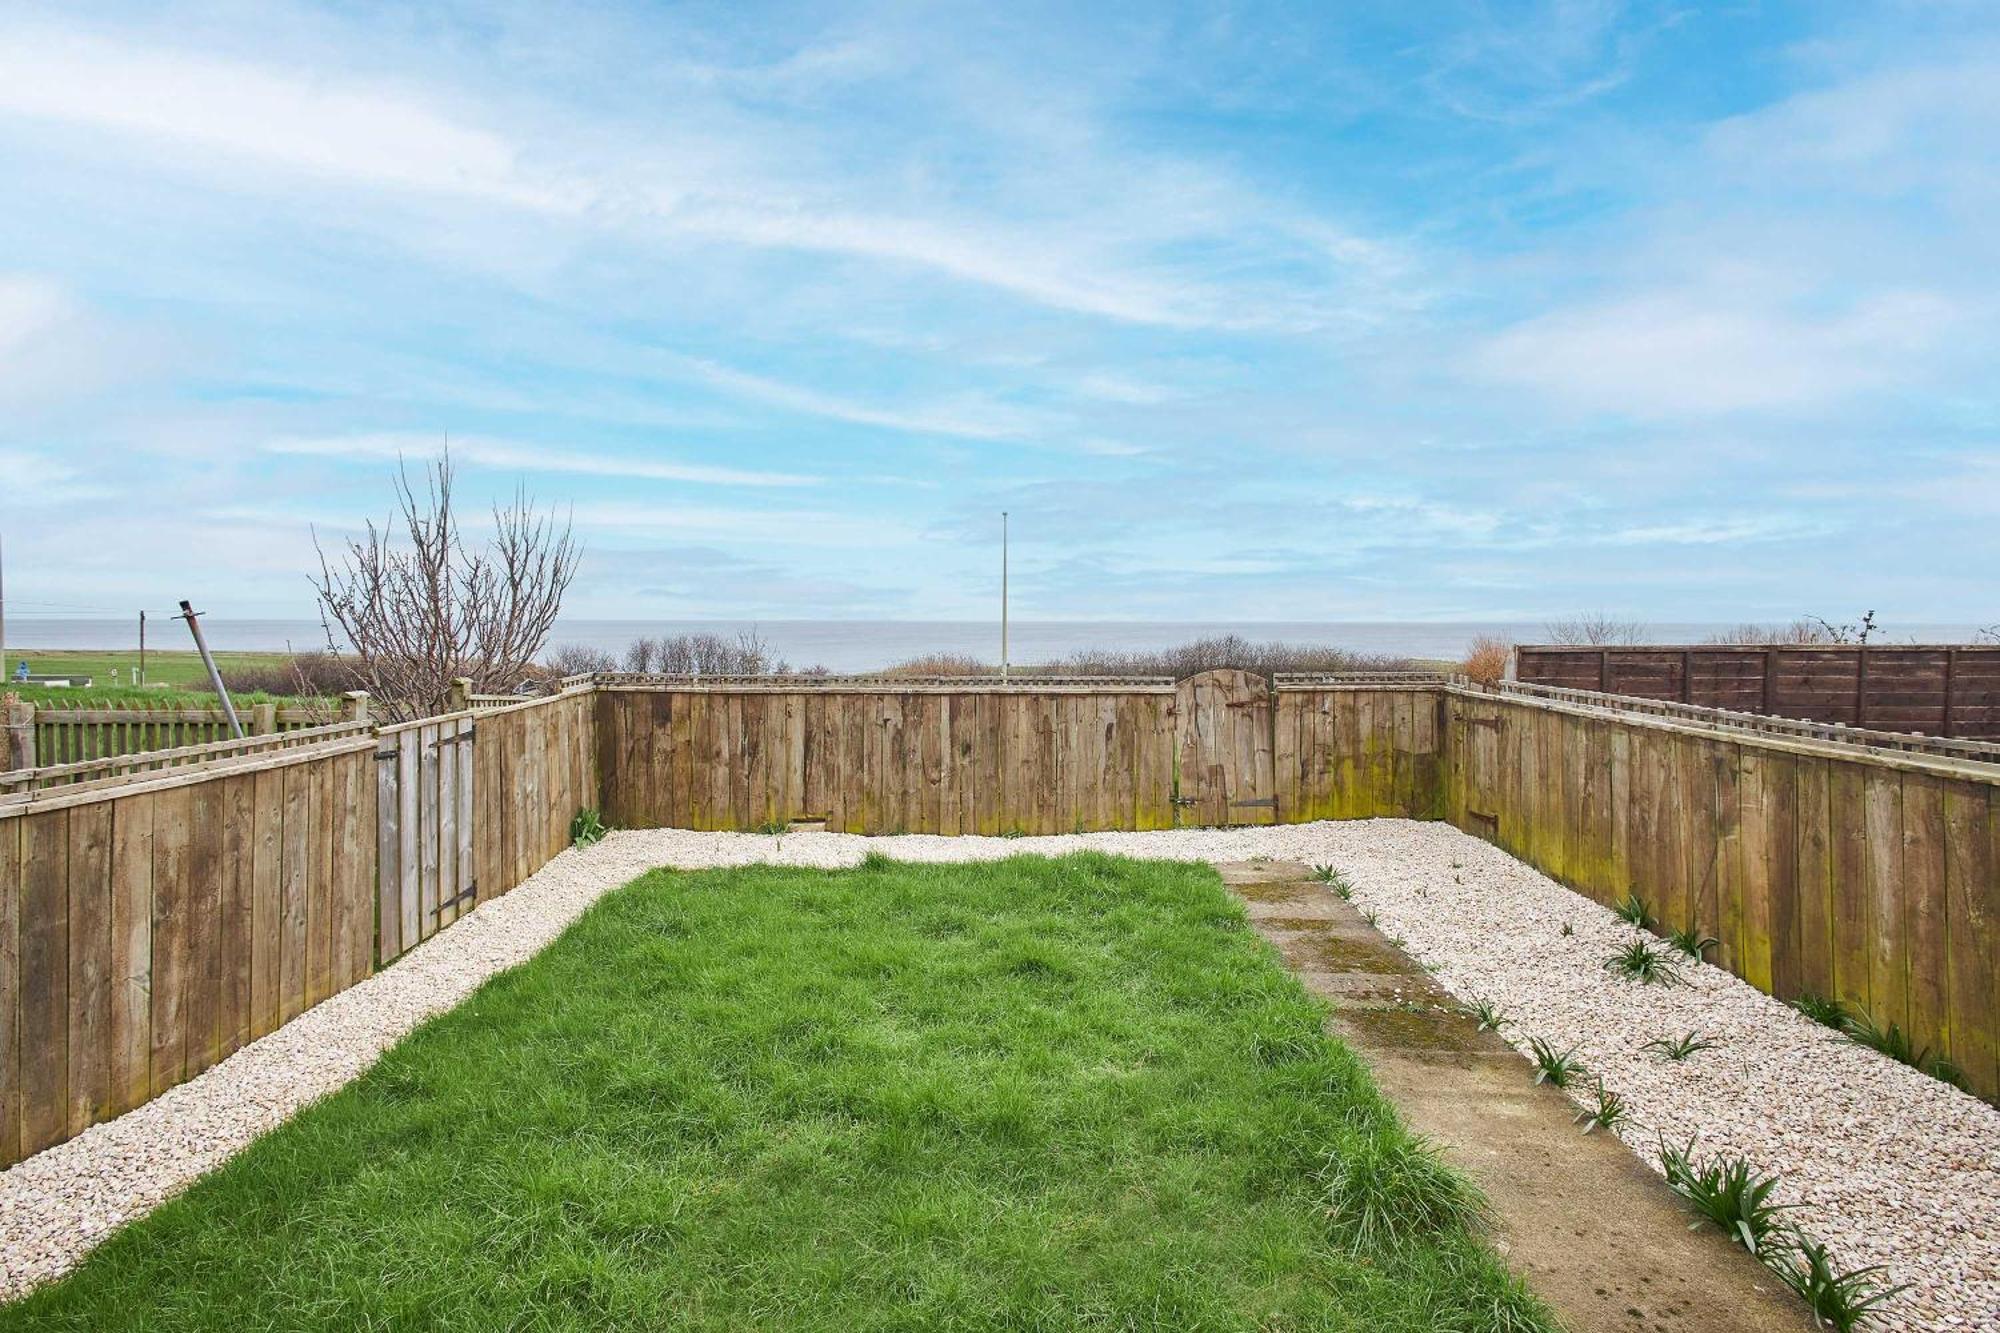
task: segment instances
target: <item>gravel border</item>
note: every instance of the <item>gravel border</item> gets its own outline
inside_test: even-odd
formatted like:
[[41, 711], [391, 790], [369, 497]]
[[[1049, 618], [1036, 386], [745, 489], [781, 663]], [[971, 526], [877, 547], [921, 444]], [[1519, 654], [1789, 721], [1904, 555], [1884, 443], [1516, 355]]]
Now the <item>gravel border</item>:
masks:
[[[0, 1173], [0, 1299], [12, 1298], [68, 1270], [122, 1223], [146, 1214], [312, 1101], [344, 1086], [418, 1023], [455, 1005], [491, 975], [533, 957], [602, 894], [653, 868], [751, 864], [848, 865], [874, 850], [905, 860], [950, 862], [1083, 849], [1178, 860], [1286, 859], [1339, 865], [1355, 886], [1355, 898], [1456, 996], [1492, 1000], [1510, 1017], [1504, 1034], [1523, 1050], [1530, 1036], [1577, 1048], [1592, 1073], [1625, 1098], [1633, 1118], [1620, 1135], [1649, 1164], [1657, 1134], [1736, 1154], [1780, 1178], [1803, 1226], [1850, 1264], [1887, 1263], [1892, 1280], [1913, 1284], [1894, 1309], [1900, 1326], [1933, 1330], [2000, 1327], [2000, 1111], [1829, 1032], [1713, 966], [1683, 965], [1684, 986], [1641, 986], [1610, 977], [1601, 961], [1635, 933], [1611, 913], [1487, 844], [1440, 823], [1373, 820], [1249, 829], [1093, 834], [1017, 839], [804, 833], [779, 836], [656, 830], [615, 833], [594, 848], [565, 852], [512, 892], [484, 905], [394, 964], [150, 1103]], [[1677, 1065], [1642, 1049], [1647, 1041], [1695, 1030], [1723, 1045]]]

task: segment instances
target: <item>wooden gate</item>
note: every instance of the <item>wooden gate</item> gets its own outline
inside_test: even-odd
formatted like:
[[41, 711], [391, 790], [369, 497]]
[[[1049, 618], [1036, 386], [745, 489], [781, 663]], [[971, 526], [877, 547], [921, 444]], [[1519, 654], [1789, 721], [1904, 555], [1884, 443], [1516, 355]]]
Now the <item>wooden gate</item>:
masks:
[[1213, 826], [1275, 823], [1277, 819], [1273, 754], [1273, 716], [1270, 684], [1262, 677], [1234, 669], [1217, 669], [1179, 681], [1176, 691], [1176, 825]]
[[386, 963], [468, 912], [476, 902], [474, 816], [474, 720], [469, 712], [382, 729], [377, 749], [378, 831], [378, 962]]

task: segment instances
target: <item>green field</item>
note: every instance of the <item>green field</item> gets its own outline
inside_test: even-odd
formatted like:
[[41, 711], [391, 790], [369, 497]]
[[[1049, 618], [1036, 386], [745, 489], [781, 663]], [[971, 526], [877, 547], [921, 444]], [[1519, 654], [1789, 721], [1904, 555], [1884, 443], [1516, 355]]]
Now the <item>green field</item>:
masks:
[[1258, 937], [1211, 867], [1080, 856], [945, 867], [872, 860], [841, 873], [777, 867], [653, 873], [606, 897], [549, 949], [410, 1035], [370, 1071], [107, 1243], [68, 1279], [0, 1312], [0, 1329], [1304, 1329], [1415, 1333], [1548, 1329], [1546, 1317], [1477, 1235], [1477, 1201], [1396, 1119], [1353, 1054], [1323, 1031], [1324, 1012]]
[[[59, 704], [111, 703], [160, 706], [212, 706], [216, 701], [199, 656], [191, 650], [157, 651], [149, 649], [145, 656], [145, 687], [134, 682], [140, 659], [137, 651], [40, 650], [9, 645], [4, 660], [5, 690], [16, 693], [27, 702]], [[15, 685], [12, 680], [15, 664], [25, 658], [35, 675], [74, 673], [93, 677], [90, 689]], [[217, 652], [215, 656], [220, 668], [280, 665], [290, 659], [290, 653]], [[258, 702], [272, 696], [244, 695], [245, 701]]]

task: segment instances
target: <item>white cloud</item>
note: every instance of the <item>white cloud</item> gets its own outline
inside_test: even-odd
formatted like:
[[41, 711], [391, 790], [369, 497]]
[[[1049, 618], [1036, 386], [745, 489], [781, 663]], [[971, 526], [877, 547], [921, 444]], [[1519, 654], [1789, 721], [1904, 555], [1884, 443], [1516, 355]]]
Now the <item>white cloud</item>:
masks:
[[393, 88], [334, 82], [303, 68], [281, 69], [123, 45], [59, 30], [19, 28], [0, 34], [0, 112], [82, 126], [276, 163], [295, 170], [406, 189], [466, 194], [538, 209], [575, 208], [576, 197], [522, 179], [514, 149], [498, 135], [461, 125], [436, 108]]
[[[81, 127], [145, 144], [150, 164], [224, 177], [235, 188], [276, 188], [243, 165], [358, 187], [499, 205], [592, 232], [652, 243], [704, 242], [859, 259], [939, 275], [1061, 311], [1171, 329], [1304, 329], [1351, 317], [1350, 305], [1384, 300], [1383, 277], [1403, 264], [1392, 248], [1282, 208], [1222, 174], [1192, 163], [1094, 156], [1044, 184], [1045, 162], [1006, 162], [1011, 187], [1045, 193], [991, 208], [984, 183], [944, 183], [925, 165], [871, 150], [853, 154], [847, 173], [833, 171], [791, 120], [697, 100], [698, 79], [674, 90], [681, 113], [664, 125], [599, 122], [504, 97], [488, 102], [399, 82], [330, 75], [302, 63], [256, 62], [126, 43], [52, 26], [0, 26], [0, 116]], [[1241, 253], [1241, 271], [1270, 274], [1262, 281], [1214, 281], [1156, 256], [1192, 245]], [[1086, 127], [1069, 126], [1074, 145], [1094, 142]], [[1075, 196], [1067, 187], [1085, 181], [1093, 193]]]
[[47, 332], [70, 315], [69, 304], [59, 286], [45, 279], [31, 276], [0, 274], [0, 369], [4, 369], [12, 355], [28, 345], [32, 339]]
[[978, 397], [909, 407], [883, 407], [798, 386], [698, 358], [673, 357], [669, 360], [697, 379], [728, 393], [800, 414], [918, 434], [952, 436], [980, 440], [1020, 440], [1044, 428], [1045, 423], [1038, 415]]
[[[480, 436], [453, 436], [449, 448], [455, 460], [489, 468], [703, 484], [755, 487], [796, 487], [818, 484], [819, 478], [798, 474], [747, 470], [571, 450], [545, 444], [510, 441]], [[407, 458], [416, 464], [435, 455], [444, 442], [441, 436], [389, 433], [307, 438], [283, 438], [266, 444], [267, 453], [340, 459], [393, 460]]]
[[1813, 313], [1751, 293], [1656, 292], [1559, 311], [1521, 323], [1486, 342], [1474, 352], [1473, 371], [1488, 381], [1527, 388], [1570, 407], [1638, 418], [1698, 417], [1739, 411], [1828, 409], [1858, 395], [1896, 386], [1923, 372], [1923, 355], [1947, 334], [1956, 312], [1946, 299], [1924, 292], [1884, 293], [1829, 313]]

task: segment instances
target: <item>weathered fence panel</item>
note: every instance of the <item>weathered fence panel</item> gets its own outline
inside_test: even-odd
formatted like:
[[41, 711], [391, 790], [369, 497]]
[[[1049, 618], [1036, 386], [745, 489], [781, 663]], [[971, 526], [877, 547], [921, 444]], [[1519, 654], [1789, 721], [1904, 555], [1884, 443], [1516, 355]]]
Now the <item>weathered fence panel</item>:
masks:
[[740, 830], [775, 829], [801, 822], [854, 833], [1045, 833], [1173, 826], [1174, 689], [1170, 684], [924, 686], [887, 681], [841, 685], [645, 683], [600, 685], [598, 746], [608, 817], [618, 825]]
[[1516, 675], [1525, 682], [1892, 731], [1915, 731], [1945, 737], [2000, 740], [2000, 645], [1851, 645], [1525, 646], [1515, 649]]
[[475, 727], [471, 714], [463, 713], [381, 728], [375, 760], [379, 815], [377, 828], [378, 902], [375, 956], [385, 964], [452, 922], [476, 895], [473, 858], [463, 852], [477, 836], [472, 822]]
[[57, 788], [0, 807], [0, 1162], [16, 1161], [154, 1097], [369, 973], [372, 953], [375, 792], [370, 737], [339, 736], [309, 747], [226, 762], [215, 768], [135, 775], [117, 790]]
[[1612, 904], [1631, 893], [1646, 899], [1666, 927], [1690, 927], [1719, 940], [1710, 960], [1783, 999], [1809, 991], [1842, 999], [1882, 1023], [1897, 1022], [1920, 1044], [1951, 1057], [1982, 1096], [2000, 1096], [2000, 821], [2000, 768], [1806, 743], [1748, 733], [1705, 732], [1660, 719], [1454, 689], [1446, 701], [1453, 756], [1444, 787], [1448, 817], [1600, 902]]
[[473, 905], [496, 897], [522, 882], [570, 844], [570, 826], [579, 809], [600, 807], [596, 738], [597, 714], [593, 692], [588, 685], [498, 711], [480, 712], [472, 721], [474, 740], [470, 748], [471, 785], [457, 780], [456, 850], [450, 854], [462, 879], [469, 861], [472, 878], [458, 904], [440, 910], [440, 925], [448, 924]]
[[[34, 706], [32, 723], [37, 766], [63, 765], [135, 753], [201, 745], [231, 738], [226, 716], [220, 708], [144, 708], [101, 706], [74, 708], [44, 704]], [[248, 734], [271, 734], [319, 727], [328, 720], [327, 711], [301, 707], [268, 707], [243, 704], [238, 715]]]

